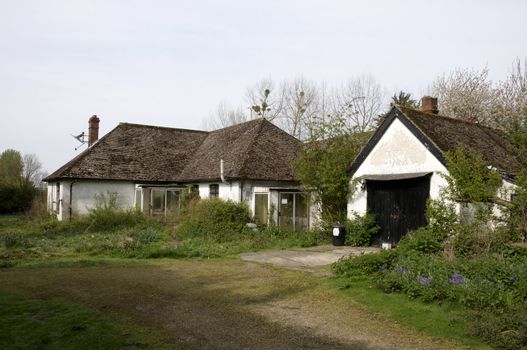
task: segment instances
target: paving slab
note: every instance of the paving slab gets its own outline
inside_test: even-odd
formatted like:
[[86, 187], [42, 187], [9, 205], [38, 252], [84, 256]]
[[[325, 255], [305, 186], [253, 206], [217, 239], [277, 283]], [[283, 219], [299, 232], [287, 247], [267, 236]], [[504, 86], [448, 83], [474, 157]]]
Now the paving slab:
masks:
[[337, 247], [329, 245], [320, 246], [305, 248], [299, 248], [283, 250], [272, 250], [240, 254], [241, 260], [277, 265], [283, 267], [295, 269], [301, 269], [311, 271], [316, 268], [332, 264], [341, 258], [347, 256], [354, 256], [378, 252], [381, 249], [373, 247]]

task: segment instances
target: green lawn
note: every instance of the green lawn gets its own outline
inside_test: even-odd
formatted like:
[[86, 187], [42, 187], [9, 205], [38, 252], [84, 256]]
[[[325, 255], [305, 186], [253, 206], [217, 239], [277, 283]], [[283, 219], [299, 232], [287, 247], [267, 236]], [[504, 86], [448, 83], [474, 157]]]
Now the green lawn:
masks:
[[0, 292], [0, 349], [9, 349], [160, 349], [169, 348], [166, 339], [132, 326], [123, 324], [102, 313], [88, 308], [82, 305], [59, 299], [42, 300], [25, 298]]
[[352, 281], [348, 278], [336, 277], [331, 280], [331, 286], [338, 289], [344, 294], [370, 311], [387, 317], [416, 330], [436, 337], [452, 340], [472, 346], [484, 346], [484, 341], [467, 335], [469, 324], [467, 312], [462, 306], [450, 303], [441, 304], [435, 303], [427, 303], [414, 299], [410, 299], [407, 295], [399, 293], [387, 293], [373, 286], [368, 278], [358, 278]]

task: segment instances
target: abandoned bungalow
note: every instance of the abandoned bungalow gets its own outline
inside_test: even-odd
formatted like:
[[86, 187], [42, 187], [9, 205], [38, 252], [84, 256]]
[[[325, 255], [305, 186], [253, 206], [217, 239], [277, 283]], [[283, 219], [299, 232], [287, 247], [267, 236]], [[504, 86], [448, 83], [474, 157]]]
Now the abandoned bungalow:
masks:
[[478, 151], [488, 163], [502, 174], [504, 190], [501, 194], [506, 200], [510, 200], [513, 178], [520, 170], [521, 164], [510, 143], [498, 132], [481, 125], [438, 115], [437, 99], [425, 96], [422, 100], [422, 110], [415, 110], [397, 106], [392, 107], [382, 123], [350, 166], [351, 185], [356, 188], [348, 203], [348, 217], [352, 218], [356, 214], [363, 214], [368, 211], [374, 214], [381, 229], [375, 238], [375, 244], [396, 244], [406, 232], [424, 225], [426, 202], [428, 198], [439, 199], [441, 189], [448, 185], [441, 173], [448, 174], [445, 158], [445, 152], [451, 151], [460, 146]]
[[282, 227], [294, 230], [307, 229], [310, 225], [310, 211], [307, 195], [299, 190], [299, 183], [293, 175], [291, 166], [302, 146], [301, 142], [265, 119], [258, 119], [210, 132], [122, 123], [98, 140], [99, 119], [94, 115], [89, 121], [88, 148], [45, 179], [48, 184], [48, 209], [54, 211], [60, 221], [85, 213], [96, 204], [95, 195], [103, 193], [116, 193], [119, 207], [125, 209], [134, 207], [149, 215], [165, 215], [181, 206], [181, 192], [192, 185], [199, 193], [200, 198], [216, 197], [227, 200], [246, 203], [256, 218], [263, 223], [273, 222]]

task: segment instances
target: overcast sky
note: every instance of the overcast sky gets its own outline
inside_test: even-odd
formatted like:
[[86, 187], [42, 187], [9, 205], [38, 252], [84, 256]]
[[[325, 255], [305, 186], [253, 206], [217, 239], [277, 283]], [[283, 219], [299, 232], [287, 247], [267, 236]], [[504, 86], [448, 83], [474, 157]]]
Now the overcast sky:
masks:
[[203, 122], [223, 99], [234, 105], [241, 104], [247, 86], [265, 78], [278, 81], [302, 76], [308, 79], [336, 84], [358, 75], [371, 74], [392, 94], [402, 88], [419, 98], [438, 75], [458, 67], [489, 68], [492, 80], [503, 79], [510, 70], [513, 59], [527, 57], [527, 0], [477, 1], [355, 1], [263, 0], [181, 1], [100, 1], [0, 0], [0, 152], [11, 147], [25, 153], [36, 153], [50, 173], [75, 155], [76, 141], [69, 135], [87, 131], [87, 120], [94, 113], [101, 118], [101, 136], [123, 121], [186, 128], [202, 128]]

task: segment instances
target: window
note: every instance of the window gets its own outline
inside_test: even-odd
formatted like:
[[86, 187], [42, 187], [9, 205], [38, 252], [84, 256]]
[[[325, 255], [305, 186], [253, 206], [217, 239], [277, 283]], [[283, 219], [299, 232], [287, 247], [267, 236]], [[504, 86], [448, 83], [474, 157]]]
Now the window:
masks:
[[279, 226], [288, 230], [295, 231], [301, 231], [309, 229], [309, 204], [307, 195], [300, 192], [281, 192], [279, 198]]
[[213, 184], [209, 185], [209, 197], [213, 198], [214, 197], [218, 197], [219, 195], [219, 184]]
[[180, 207], [180, 192], [175, 190], [168, 190], [167, 193], [167, 212], [176, 212]]
[[269, 196], [268, 193], [255, 193], [255, 200], [254, 215], [258, 222], [262, 224], [267, 224], [268, 222], [268, 207], [269, 209], [268, 200]]
[[60, 183], [59, 181], [56, 185], [56, 192], [55, 209], [58, 214], [60, 211], [60, 200], [61, 202], [60, 193]]
[[135, 194], [135, 207], [137, 210], [141, 210], [142, 196], [142, 190], [140, 189], [136, 189]]
[[166, 192], [165, 190], [161, 190], [153, 189], [152, 192], [152, 214], [165, 214], [165, 208]]

